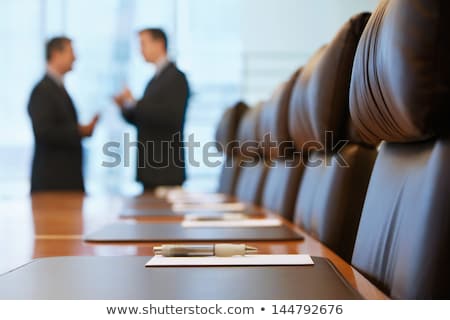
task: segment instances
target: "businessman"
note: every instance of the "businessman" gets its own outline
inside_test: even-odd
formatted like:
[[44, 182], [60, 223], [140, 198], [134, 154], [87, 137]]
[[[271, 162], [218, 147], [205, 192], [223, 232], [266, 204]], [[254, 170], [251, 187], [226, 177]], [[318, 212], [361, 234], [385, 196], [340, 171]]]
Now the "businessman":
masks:
[[128, 88], [115, 97], [115, 101], [121, 109], [124, 119], [138, 129], [138, 159], [137, 180], [141, 182], [146, 190], [150, 190], [161, 185], [181, 185], [185, 179], [185, 173], [184, 152], [182, 144], [184, 119], [188, 101], [189, 89], [186, 77], [167, 56], [167, 50], [168, 44], [166, 35], [162, 29], [143, 29], [139, 34], [142, 55], [146, 61], [155, 65], [156, 69], [155, 75], [148, 84], [141, 99], [136, 101]]
[[66, 37], [56, 37], [46, 42], [46, 52], [47, 70], [45, 75], [33, 89], [28, 104], [28, 109], [33, 128], [35, 144], [31, 181], [31, 192], [55, 190], [73, 190], [84, 191], [84, 186], [82, 172], [82, 152], [81, 139], [91, 136], [98, 120], [98, 116], [94, 117], [88, 125], [79, 125], [76, 112], [73, 102], [64, 86], [64, 75], [72, 69], [75, 58], [71, 40]]

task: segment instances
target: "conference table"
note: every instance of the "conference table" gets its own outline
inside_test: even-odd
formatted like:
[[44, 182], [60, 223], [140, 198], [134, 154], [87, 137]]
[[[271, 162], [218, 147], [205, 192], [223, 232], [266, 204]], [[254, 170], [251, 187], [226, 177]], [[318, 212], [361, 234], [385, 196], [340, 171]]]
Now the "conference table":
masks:
[[[145, 209], [152, 208], [169, 208], [169, 204], [155, 198], [153, 194], [148, 193], [135, 197], [128, 197], [108, 195], [89, 196], [82, 193], [68, 192], [47, 192], [26, 196], [6, 197], [0, 198], [0, 275], [38, 258], [64, 256], [153, 256], [153, 247], [162, 243], [105, 243], [99, 244], [83, 242], [83, 234], [93, 232], [107, 224], [121, 220], [120, 213], [127, 208]], [[264, 254], [307, 254], [315, 256], [328, 258], [351, 286], [359, 292], [364, 299], [389, 299], [383, 293], [354, 268], [321, 243], [296, 226], [286, 221], [282, 222], [303, 235], [304, 239], [297, 241], [265, 241], [245, 242], [250, 245], [258, 248], [258, 252]], [[163, 223], [179, 223], [183, 216], [163, 216], [161, 217], [149, 217], [127, 218], [140, 222]], [[266, 214], [271, 212], [259, 207], [252, 206], [252, 212]]]

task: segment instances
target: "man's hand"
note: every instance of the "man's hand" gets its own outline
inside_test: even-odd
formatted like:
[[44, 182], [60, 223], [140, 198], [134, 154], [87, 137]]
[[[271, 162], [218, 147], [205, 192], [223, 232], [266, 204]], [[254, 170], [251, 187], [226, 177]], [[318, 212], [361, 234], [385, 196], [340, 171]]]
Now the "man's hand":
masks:
[[129, 88], [127, 87], [125, 87], [123, 91], [119, 94], [113, 97], [114, 100], [117, 105], [121, 108], [125, 108], [127, 103], [133, 104], [132, 103], [134, 102], [134, 98]]
[[125, 106], [125, 100], [122, 94], [120, 94], [113, 97], [113, 98], [115, 102], [120, 108], [124, 108]]
[[94, 117], [89, 124], [85, 125], [80, 125], [78, 126], [81, 137], [88, 137], [92, 136], [94, 130], [97, 123], [99, 119], [99, 115], [98, 114], [94, 116]]
[[125, 100], [126, 101], [130, 102], [134, 101], [134, 97], [133, 97], [132, 93], [128, 87], [125, 87], [122, 93], [122, 95]]

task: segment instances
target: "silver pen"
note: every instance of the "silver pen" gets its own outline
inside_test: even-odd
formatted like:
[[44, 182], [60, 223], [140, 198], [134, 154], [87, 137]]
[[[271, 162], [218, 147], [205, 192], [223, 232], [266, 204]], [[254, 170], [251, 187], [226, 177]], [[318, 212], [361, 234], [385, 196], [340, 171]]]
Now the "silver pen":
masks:
[[245, 245], [246, 244], [224, 244], [202, 245], [182, 245], [171, 244], [167, 245], [162, 245], [154, 248], [154, 255], [161, 255], [167, 257], [193, 257], [206, 256], [229, 257], [239, 255], [253, 254], [257, 252], [257, 248]]

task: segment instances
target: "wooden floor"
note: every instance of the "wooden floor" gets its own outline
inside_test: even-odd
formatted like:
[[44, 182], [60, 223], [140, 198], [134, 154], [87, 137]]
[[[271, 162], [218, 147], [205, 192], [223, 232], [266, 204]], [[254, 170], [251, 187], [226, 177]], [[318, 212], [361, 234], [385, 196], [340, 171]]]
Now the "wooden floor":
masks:
[[[26, 263], [35, 258], [58, 256], [118, 256], [125, 255], [150, 256], [154, 245], [159, 243], [119, 244], [89, 244], [82, 240], [83, 234], [92, 232], [106, 224], [119, 220], [119, 213], [125, 208], [168, 207], [166, 203], [154, 203], [152, 195], [145, 195], [135, 198], [124, 198], [117, 196], [98, 196], [92, 197], [76, 193], [43, 193], [31, 196], [6, 198], [0, 199], [0, 274], [6, 272]], [[350, 284], [362, 294], [366, 299], [386, 299], [387, 297], [368, 281], [361, 274], [319, 242], [302, 232], [305, 238], [303, 241], [291, 241], [263, 242], [247, 243], [258, 248], [260, 253], [283, 254], [304, 253], [329, 258]], [[140, 218], [145, 221], [178, 223], [181, 218], [177, 217], [163, 218]], [[292, 228], [302, 231], [289, 223]], [[263, 211], [259, 207], [254, 210]]]

